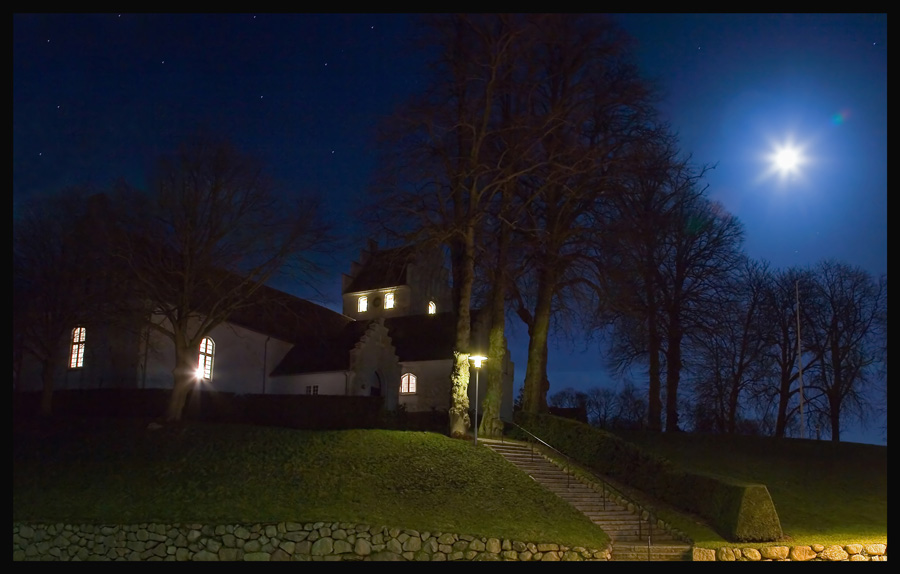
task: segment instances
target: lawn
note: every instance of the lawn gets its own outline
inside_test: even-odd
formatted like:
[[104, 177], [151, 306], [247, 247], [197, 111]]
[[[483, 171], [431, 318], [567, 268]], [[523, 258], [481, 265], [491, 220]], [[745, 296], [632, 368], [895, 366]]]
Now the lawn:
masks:
[[553, 542], [599, 549], [607, 545], [609, 537], [589, 519], [487, 448], [436, 433], [378, 430], [311, 431], [253, 426], [185, 423], [147, 431], [147, 420], [69, 419], [56, 422], [51, 428], [31, 425], [14, 430], [14, 467], [13, 522], [126, 523], [225, 523], [337, 521], [496, 537], [529, 542]]
[[[13, 522], [130, 523], [217, 523], [337, 521], [496, 537], [531, 542], [552, 542], [603, 549], [609, 539], [599, 527], [489, 449], [437, 433], [381, 430], [311, 431], [243, 425], [183, 423], [148, 431], [148, 419], [70, 418], [47, 424], [14, 424]], [[766, 484], [779, 514], [787, 545], [887, 543], [887, 447], [852, 443], [632, 432], [618, 434], [647, 450], [688, 468]], [[686, 515], [664, 507], [659, 516], [688, 533], [701, 548], [732, 545]]]
[[[706, 435], [617, 431], [617, 435], [684, 467], [766, 485], [778, 512], [787, 545], [870, 543], [887, 543], [887, 447], [867, 444], [761, 437]], [[714, 545], [695, 540], [700, 546]]]

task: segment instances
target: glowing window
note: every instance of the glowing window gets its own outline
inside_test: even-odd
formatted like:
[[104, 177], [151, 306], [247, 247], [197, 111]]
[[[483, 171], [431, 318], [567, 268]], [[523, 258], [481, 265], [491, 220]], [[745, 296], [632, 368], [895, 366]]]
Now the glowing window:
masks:
[[201, 340], [197, 374], [198, 372], [198, 378], [209, 380], [212, 380], [212, 370], [214, 354], [214, 343], [212, 339], [208, 337]]
[[416, 391], [416, 381], [417, 379], [415, 375], [411, 373], [407, 373], [401, 376], [401, 388], [400, 390], [401, 394], [414, 394]]
[[385, 309], [390, 309], [394, 308], [394, 292], [390, 292], [385, 294], [384, 301], [384, 305]]
[[436, 304], [433, 300], [428, 303], [428, 314], [435, 314], [436, 312]]
[[85, 347], [85, 336], [86, 332], [84, 327], [75, 327], [72, 332], [69, 368], [82, 368], [83, 366], [84, 351]]
[[366, 296], [361, 296], [358, 300], [358, 312], [363, 312], [367, 311], [367, 306], [368, 300]]

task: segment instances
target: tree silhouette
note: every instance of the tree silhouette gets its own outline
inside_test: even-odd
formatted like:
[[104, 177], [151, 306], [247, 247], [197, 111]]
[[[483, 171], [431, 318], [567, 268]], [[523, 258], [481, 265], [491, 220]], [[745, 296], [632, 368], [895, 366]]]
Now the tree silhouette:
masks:
[[279, 199], [276, 186], [257, 159], [238, 150], [229, 140], [201, 129], [189, 135], [172, 154], [162, 156], [152, 174], [149, 193], [134, 193], [121, 209], [127, 219], [129, 232], [112, 250], [129, 274], [136, 293], [150, 306], [152, 330], [173, 341], [175, 357], [173, 388], [165, 416], [168, 421], [179, 421], [195, 375], [201, 340], [233, 313], [258, 302], [263, 285], [278, 273], [289, 273], [301, 280], [311, 280], [318, 272], [315, 255], [330, 247], [330, 229], [319, 213], [314, 198], [299, 193], [295, 206]]

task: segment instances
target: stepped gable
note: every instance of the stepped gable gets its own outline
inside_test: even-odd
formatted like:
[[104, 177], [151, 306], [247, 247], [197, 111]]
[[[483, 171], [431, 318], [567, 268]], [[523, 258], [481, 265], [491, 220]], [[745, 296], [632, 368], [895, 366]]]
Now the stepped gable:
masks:
[[320, 372], [349, 370], [350, 366], [350, 352], [360, 340], [367, 330], [372, 321], [352, 321], [343, 326], [338, 332], [328, 336], [319, 336], [315, 334], [311, 334], [297, 342], [270, 374], [270, 376], [278, 376]]

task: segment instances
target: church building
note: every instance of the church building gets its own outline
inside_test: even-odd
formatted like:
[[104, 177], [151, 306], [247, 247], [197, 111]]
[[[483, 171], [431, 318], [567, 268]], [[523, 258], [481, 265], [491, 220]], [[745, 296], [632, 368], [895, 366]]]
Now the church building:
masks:
[[[214, 328], [197, 350], [199, 367], [197, 375], [198, 391], [211, 390], [233, 394], [382, 396], [390, 411], [401, 405], [409, 412], [446, 411], [450, 405], [450, 385], [457, 316], [452, 310], [449, 276], [441, 254], [408, 247], [381, 249], [371, 240], [342, 279], [342, 313], [269, 287], [260, 288], [257, 302], [232, 314], [228, 321]], [[126, 333], [98, 324], [73, 325], [68, 345], [60, 351], [59, 368], [55, 377], [55, 389], [125, 388], [172, 389], [175, 360], [172, 341], [149, 328]], [[514, 366], [507, 351], [503, 367], [502, 418], [512, 419]], [[39, 367], [25, 357], [17, 380], [21, 391], [40, 391]], [[476, 309], [472, 314], [472, 351], [488, 354], [488, 328]], [[487, 383], [483, 376], [479, 394], [483, 400]], [[470, 404], [474, 405], [475, 384], [469, 388]]]

